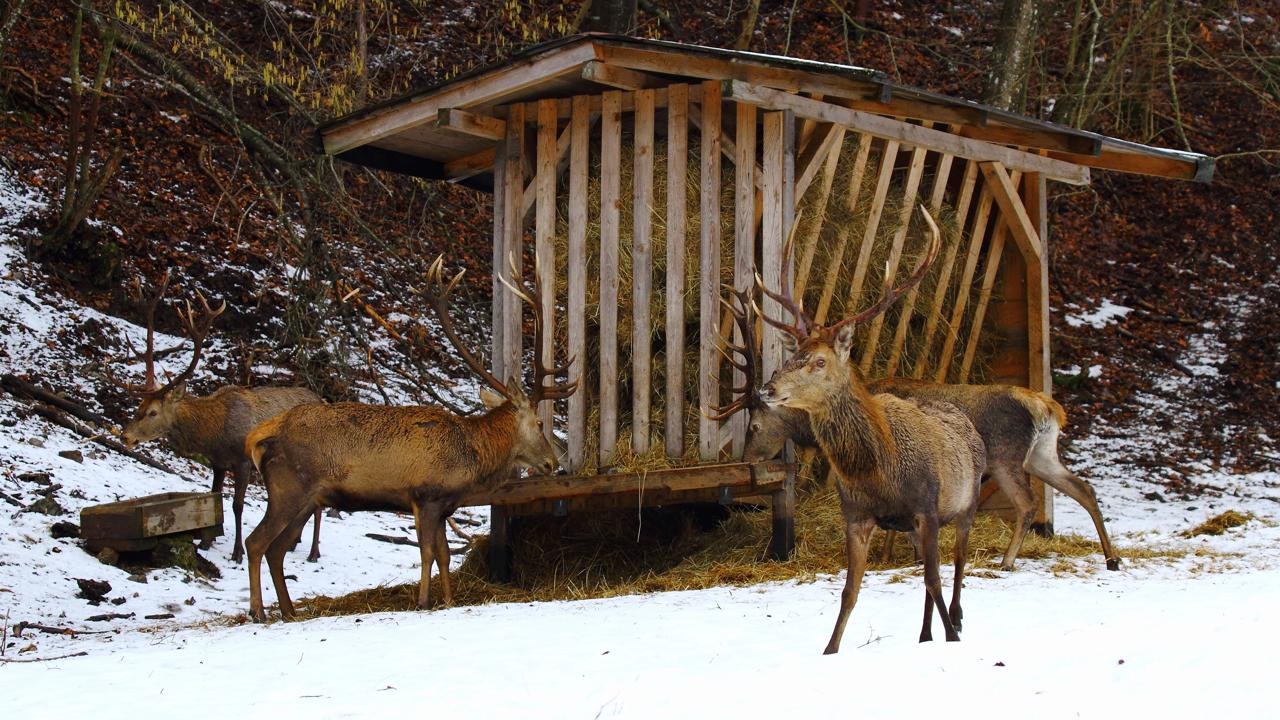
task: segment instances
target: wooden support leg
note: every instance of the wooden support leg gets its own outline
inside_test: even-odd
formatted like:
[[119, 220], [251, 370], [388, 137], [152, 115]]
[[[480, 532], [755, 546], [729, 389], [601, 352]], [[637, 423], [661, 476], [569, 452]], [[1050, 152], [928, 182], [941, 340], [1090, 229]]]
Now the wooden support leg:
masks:
[[787, 477], [782, 489], [773, 493], [772, 504], [773, 521], [770, 548], [770, 557], [775, 560], [782, 561], [790, 560], [794, 552], [795, 542], [794, 513], [795, 509], [795, 450], [789, 441], [782, 455], [788, 464]]
[[496, 505], [490, 507], [490, 531], [487, 549], [488, 555], [489, 578], [491, 582], [506, 584], [511, 581], [512, 573], [510, 545], [511, 520], [505, 507]]

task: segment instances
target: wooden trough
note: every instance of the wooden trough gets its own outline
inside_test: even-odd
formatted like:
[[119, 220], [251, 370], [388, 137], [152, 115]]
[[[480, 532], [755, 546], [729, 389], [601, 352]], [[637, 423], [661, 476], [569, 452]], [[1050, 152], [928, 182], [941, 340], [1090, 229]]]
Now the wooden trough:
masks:
[[[773, 557], [788, 558], [793, 544], [794, 470], [790, 448], [778, 463], [741, 464], [746, 418], [712, 421], [705, 413], [727, 400], [737, 372], [722, 364], [718, 346], [732, 329], [720, 306], [724, 283], [747, 288], [757, 271], [774, 288], [788, 266], [797, 292], [820, 320], [855, 307], [879, 287], [881, 265], [892, 276], [908, 271], [920, 240], [909, 232], [911, 212], [918, 203], [949, 216], [955, 235], [925, 283], [872, 325], [864, 335], [860, 366], [871, 377], [905, 374], [947, 382], [1006, 381], [1050, 393], [1047, 180], [1085, 185], [1093, 168], [1209, 182], [1212, 159], [1088, 133], [904, 86], [868, 69], [615, 36], [587, 35], [555, 41], [425, 90], [356, 113], [319, 129], [325, 153], [356, 164], [461, 184], [493, 194], [493, 260], [496, 276], [512, 257], [519, 266], [531, 241], [549, 330], [542, 360], [573, 356], [572, 379], [592, 379], [566, 403], [543, 405], [544, 426], [568, 436], [567, 477], [519, 480], [467, 502], [492, 505], [491, 566], [501, 576], [508, 566], [508, 522], [517, 515], [607, 506], [764, 498], [774, 513]], [[524, 316], [521, 303], [494, 278], [491, 365], [499, 378], [522, 367]], [[607, 473], [620, 444], [635, 453], [662, 452], [677, 468], [645, 473]], [[766, 379], [784, 359], [778, 330], [763, 326], [760, 351]], [[794, 263], [783, 263], [782, 250], [799, 210], [810, 220], [797, 235]], [[1052, 531], [1052, 496], [1037, 481], [1039, 526]], [[856, 229], [832, 229], [837, 210], [862, 219]], [[984, 508], [1009, 507], [991, 487]], [[776, 302], [760, 297], [764, 312], [780, 317]], [[629, 368], [620, 364], [620, 346], [630, 354]]]
[[201, 540], [209, 540], [222, 535], [222, 509], [221, 496], [215, 493], [169, 492], [88, 507], [81, 510], [81, 535], [89, 551], [95, 553], [104, 548], [111, 548], [120, 552], [149, 550], [154, 548], [161, 537], [182, 533], [190, 533]]

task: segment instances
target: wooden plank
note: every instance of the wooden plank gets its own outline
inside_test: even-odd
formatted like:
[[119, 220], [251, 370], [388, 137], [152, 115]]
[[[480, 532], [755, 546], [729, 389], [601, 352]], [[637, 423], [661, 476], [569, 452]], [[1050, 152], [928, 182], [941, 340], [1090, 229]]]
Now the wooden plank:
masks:
[[749, 102], [767, 109], [793, 111], [799, 116], [838, 124], [887, 139], [969, 159], [1000, 162], [1010, 168], [1028, 172], [1039, 172], [1050, 178], [1071, 184], [1083, 185], [1089, 182], [1088, 168], [977, 140], [971, 139], [889, 118], [803, 97], [778, 90], [734, 80], [726, 82], [726, 97], [743, 102]]
[[[556, 139], [554, 152], [555, 156], [554, 166], [556, 175], [560, 174], [568, 160], [570, 129], [567, 125]], [[527, 224], [534, 209], [536, 194], [535, 184], [537, 180], [536, 176], [526, 187], [523, 197], [522, 212], [523, 221]], [[548, 104], [555, 105], [557, 101], [549, 100], [532, 104], [534, 108], [534, 114], [545, 113], [551, 114], [544, 108]]]
[[460, 506], [485, 505], [508, 505], [543, 500], [577, 498], [601, 495], [632, 495], [640, 493], [665, 493], [708, 488], [740, 488], [742, 494], [768, 492], [782, 483], [787, 470], [786, 464], [778, 460], [759, 463], [732, 463], [675, 468], [632, 473], [582, 476], [546, 476], [510, 481], [494, 489], [463, 497]]
[[576, 96], [573, 100], [573, 111], [570, 121], [571, 143], [567, 234], [567, 293], [568, 353], [573, 360], [568, 380], [579, 382], [579, 390], [569, 397], [567, 428], [568, 450], [568, 470], [571, 474], [579, 472], [586, 462], [585, 450], [587, 433], [588, 393], [582, 382], [585, 378], [584, 365], [587, 357], [585, 320], [586, 272], [588, 263], [586, 240], [588, 217], [590, 119], [588, 96]]
[[948, 245], [944, 252], [932, 303], [927, 315], [926, 324], [919, 345], [920, 349], [912, 375], [916, 378], [923, 378], [931, 356], [933, 338], [943, 313], [943, 306], [950, 284], [950, 280], [959, 248], [963, 241], [963, 231], [966, 225], [978, 174], [978, 167], [976, 161], [967, 161], [959, 197], [955, 210], [956, 225], [960, 230], [960, 236], [954, 244]]
[[651, 325], [652, 275], [652, 227], [654, 167], [654, 119], [653, 92], [648, 89], [636, 92], [636, 111], [634, 117], [633, 223], [632, 269], [632, 379], [632, 448], [639, 453], [647, 452], [650, 445], [650, 419], [652, 390]]
[[[541, 356], [544, 367], [557, 366], [555, 348], [556, 265], [555, 248], [557, 176], [556, 169], [556, 144], [558, 124], [554, 101], [543, 101], [538, 104], [538, 122], [536, 168], [536, 219], [535, 224], [536, 282], [540, 294], [543, 342], [541, 347], [533, 350]], [[544, 434], [553, 437], [553, 420], [554, 402], [547, 400], [540, 403], [539, 412]], [[544, 385], [554, 382], [554, 378], [543, 378]]]
[[440, 110], [435, 123], [438, 128], [450, 130], [466, 135], [495, 141], [504, 138], [506, 134], [506, 124], [504, 120], [485, 115], [473, 113], [457, 108], [445, 108]]
[[[736, 113], [736, 150], [734, 162], [735, 189], [734, 287], [739, 290], [751, 287], [755, 272], [754, 263], [756, 246], [755, 223], [756, 191], [756, 143], [757, 114], [755, 106], [738, 102], [734, 105]], [[738, 413], [729, 418], [721, 430], [729, 435], [731, 458], [740, 459], [745, 446], [747, 419], [745, 413]], [[735, 342], [741, 345], [744, 341], [736, 323], [729, 323], [721, 327], [726, 332], [731, 326]], [[743, 386], [746, 380], [745, 375], [740, 369], [732, 368], [733, 386]]]
[[818, 142], [812, 142], [806, 152], [802, 152], [797, 161], [799, 175], [796, 181], [796, 188], [795, 193], [797, 198], [803, 198], [805, 194], [820, 170], [824, 169], [827, 165], [833, 149], [840, 147], [846, 130], [840, 126], [824, 122], [819, 129], [815, 131], [818, 135]]
[[846, 313], [854, 312], [861, 295], [884, 206], [891, 183], [899, 147], [899, 142], [890, 140], [886, 142], [882, 150], [879, 172], [868, 216], [864, 230], [864, 234], [850, 287], [849, 297], [846, 306]]
[[997, 223], [987, 252], [984, 277], [970, 327], [963, 359], [958, 373], [957, 382], [961, 384], [967, 383], [982, 333], [985, 317], [995, 280], [998, 274], [1009, 225], [997, 216]]
[[[819, 303], [814, 317], [817, 324], [825, 324], [848, 242], [852, 232], [846, 224], [838, 234], [835, 249], [829, 262]], [[861, 191], [861, 187], [873, 138], [868, 134], [860, 134], [858, 147], [846, 194], [846, 209], [851, 214], [856, 210]]]
[[1212, 179], [1213, 163], [1211, 158], [1181, 158], [1140, 154], [1133, 152], [1123, 152], [1109, 145], [1104, 141], [1101, 151], [1097, 156], [1085, 155], [1052, 150], [1048, 151], [1047, 157], [1059, 161], [1073, 163], [1087, 167], [1160, 177], [1208, 182]]
[[684, 417], [684, 377], [685, 331], [684, 312], [687, 208], [688, 120], [688, 85], [680, 84], [669, 87], [670, 100], [667, 112], [667, 202], [666, 233], [667, 252], [666, 299], [666, 357], [665, 444], [668, 457], [677, 458], [683, 456], [685, 436]]
[[1003, 166], [994, 163], [980, 163], [980, 167], [1005, 220], [1009, 225], [1010, 232], [1022, 254], [1042, 258], [1041, 243], [1014, 184]]
[[[902, 301], [900, 314], [889, 357], [883, 373], [886, 376], [894, 376], [905, 345], [907, 334], [917, 301], [919, 285], [911, 289]], [[947, 186], [954, 157], [948, 155], [944, 155], [939, 158], [935, 171], [933, 185], [928, 203], [930, 212], [937, 219]], [[938, 281], [944, 288], [949, 275], [949, 266], [939, 268]], [[950, 255], [954, 258], [954, 252]], [[946, 270], [948, 274], [941, 272]]]
[[1031, 128], [1022, 128], [1005, 125], [989, 124], [983, 127], [961, 126], [955, 128], [954, 132], [961, 136], [999, 144], [1050, 150], [1063, 151], [1074, 154], [1095, 157], [1100, 154], [1102, 147], [1102, 140], [1100, 136], [1095, 137], [1070, 133], [1063, 133]]
[[875, 98], [840, 100], [839, 104], [855, 110], [913, 120], [943, 123], [953, 126], [967, 126], [980, 127], [986, 124], [988, 116], [987, 112], [981, 108], [950, 105], [943, 105], [894, 96], [887, 103]]
[[656, 88], [668, 84], [662, 79], [646, 73], [633, 70], [620, 66], [598, 61], [590, 61], [583, 64], [580, 76], [585, 80], [620, 90], [638, 90]]
[[[521, 279], [523, 251], [523, 220], [519, 213], [523, 200], [524, 176], [525, 120], [522, 108], [512, 108], [507, 124], [504, 188], [504, 245], [502, 262], [495, 272], [509, 272], [513, 262], [517, 276], [513, 281], [518, 283]], [[508, 289], [503, 286], [504, 306], [504, 339], [505, 345], [503, 366], [506, 373], [501, 380], [522, 382], [521, 366], [523, 325], [523, 302]]]
[[620, 109], [622, 92], [606, 92], [604, 96], [601, 127], [600, 208], [600, 297], [599, 306], [600, 322], [599, 463], [609, 463], [616, 447], [617, 437], [618, 389], [617, 309], [618, 297], [618, 245], [620, 214], [621, 113]]
[[[1051, 372], [1050, 320], [1048, 258], [1048, 222], [1046, 178], [1036, 174], [1028, 174], [1024, 179], [1023, 203], [1036, 233], [1040, 239], [1043, 255], [1036, 264], [1027, 257], [1029, 388], [1051, 395], [1053, 387]], [[1037, 502], [1034, 523], [1048, 532], [1052, 532], [1054, 517], [1054, 493], [1040, 478], [1033, 478], [1032, 489]]]
[[[916, 199], [928, 150], [922, 147], [915, 147], [912, 152], [904, 188], [903, 201], [896, 230], [892, 239], [890, 254], [887, 261], [886, 272], [888, 279], [896, 276], [911, 218], [915, 211]], [[874, 317], [864, 337], [864, 349], [860, 364], [863, 374], [868, 373], [877, 350], [884, 321], [888, 310]]]
[[957, 287], [957, 291], [945, 336], [943, 348], [938, 360], [938, 366], [935, 372], [935, 382], [945, 382], [953, 359], [960, 327], [971, 291], [971, 283], [976, 269], [980, 251], [986, 234], [989, 217], [994, 201], [989, 187], [985, 183], [980, 195], [978, 208], [971, 231], [966, 259]]
[[493, 222], [492, 240], [491, 317], [492, 338], [490, 352], [490, 364], [492, 373], [501, 380], [506, 380], [505, 361], [505, 329], [507, 325], [504, 304], [507, 292], [500, 280], [500, 270], [506, 266], [506, 236], [504, 227], [506, 213], [504, 207], [505, 197], [506, 157], [505, 139], [497, 145], [496, 161], [494, 165]]
[[581, 64], [595, 57], [595, 50], [590, 43], [497, 68], [479, 77], [468, 79], [436, 91], [428, 97], [412, 98], [388, 107], [367, 113], [350, 121], [326, 128], [320, 133], [326, 154], [336, 155], [348, 150], [435, 120], [441, 108], [467, 108], [494, 102], [547, 79], [577, 72]]
[[700, 278], [699, 441], [700, 456], [704, 460], [716, 460], [719, 454], [719, 423], [706, 417], [712, 406], [718, 405], [719, 353], [717, 347], [719, 332], [720, 239], [720, 129], [721, 115], [720, 82], [710, 81], [702, 85], [704, 101], [701, 108], [701, 167], [700, 190], [701, 231], [700, 244]]
[[[449, 182], [458, 182], [490, 170], [490, 168], [495, 168], [495, 178], [497, 178], [495, 164], [495, 148], [486, 148], [484, 149], [449, 161], [443, 164], [444, 173]], [[495, 180], [495, 186], [499, 182]]]
[[[808, 209], [809, 221], [808, 229], [798, 243], [796, 251], [801, 253], [801, 259], [795, 274], [795, 297], [802, 302], [807, 288], [820, 234], [825, 222], [827, 208], [833, 187], [837, 168], [843, 146], [844, 129], [834, 125], [835, 130], [833, 140], [828, 144], [826, 157], [822, 164], [822, 182], [819, 187], [819, 192], [812, 206]], [[804, 191], [797, 181], [796, 198], [804, 197]]]

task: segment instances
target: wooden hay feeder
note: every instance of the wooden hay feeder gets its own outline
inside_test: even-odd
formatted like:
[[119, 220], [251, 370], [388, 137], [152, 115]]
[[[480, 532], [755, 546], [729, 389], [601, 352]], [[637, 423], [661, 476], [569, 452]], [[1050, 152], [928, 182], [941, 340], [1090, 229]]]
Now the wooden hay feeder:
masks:
[[206, 492], [170, 492], [88, 507], [81, 510], [81, 535], [86, 541], [87, 550], [94, 553], [108, 547], [121, 552], [150, 550], [154, 548], [161, 537], [189, 532], [201, 540], [209, 540], [222, 535], [222, 505], [220, 495]]
[[[357, 164], [460, 184], [493, 193], [493, 260], [496, 276], [532, 242], [550, 338], [566, 338], [539, 349], [548, 365], [571, 354], [582, 389], [561, 406], [543, 405], [544, 424], [567, 435], [569, 477], [522, 479], [467, 503], [493, 505], [490, 566], [501, 576], [507, 566], [508, 521], [516, 515], [591, 507], [769, 498], [775, 517], [772, 556], [789, 557], [793, 543], [794, 467], [790, 451], [779, 462], [741, 464], [747, 420], [741, 414], [719, 423], [702, 414], [730, 399], [726, 389], [737, 382], [716, 346], [732, 327], [719, 304], [725, 283], [746, 288], [757, 271], [775, 288], [783, 271], [782, 247], [799, 215], [792, 282], [819, 321], [869, 303], [887, 273], [908, 273], [922, 247], [921, 233], [912, 230], [912, 209], [921, 202], [946, 220], [944, 250], [924, 283], [866, 331], [860, 365], [870, 377], [903, 374], [949, 382], [1002, 381], [1051, 392], [1048, 297], [1046, 180], [1086, 185], [1091, 167], [1208, 182], [1214, 163], [1203, 155], [1152, 148], [1044, 122], [897, 84], [879, 72], [853, 67], [614, 36], [588, 35], [542, 44], [504, 62], [330, 123], [319, 131], [326, 153]], [[492, 367], [500, 378], [521, 368], [523, 314], [520, 302], [494, 279]], [[784, 360], [778, 332], [766, 324], [760, 334], [765, 378]], [[664, 456], [669, 469], [610, 473], [624, 449], [630, 457]], [[1038, 524], [1051, 531], [1053, 497], [1037, 481]], [[984, 508], [1009, 507], [990, 482]], [[760, 298], [765, 313], [782, 315], [773, 300]]]

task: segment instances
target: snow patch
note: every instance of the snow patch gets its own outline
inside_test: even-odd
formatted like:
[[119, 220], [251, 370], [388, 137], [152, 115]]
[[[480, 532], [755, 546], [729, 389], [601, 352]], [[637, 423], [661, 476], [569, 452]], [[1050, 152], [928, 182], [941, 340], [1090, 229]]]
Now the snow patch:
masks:
[[1112, 322], [1123, 319], [1133, 308], [1113, 303], [1110, 299], [1104, 298], [1096, 308], [1090, 311], [1083, 311], [1068, 313], [1064, 318], [1068, 325], [1075, 327], [1080, 327], [1086, 325], [1096, 328], [1101, 328]]

